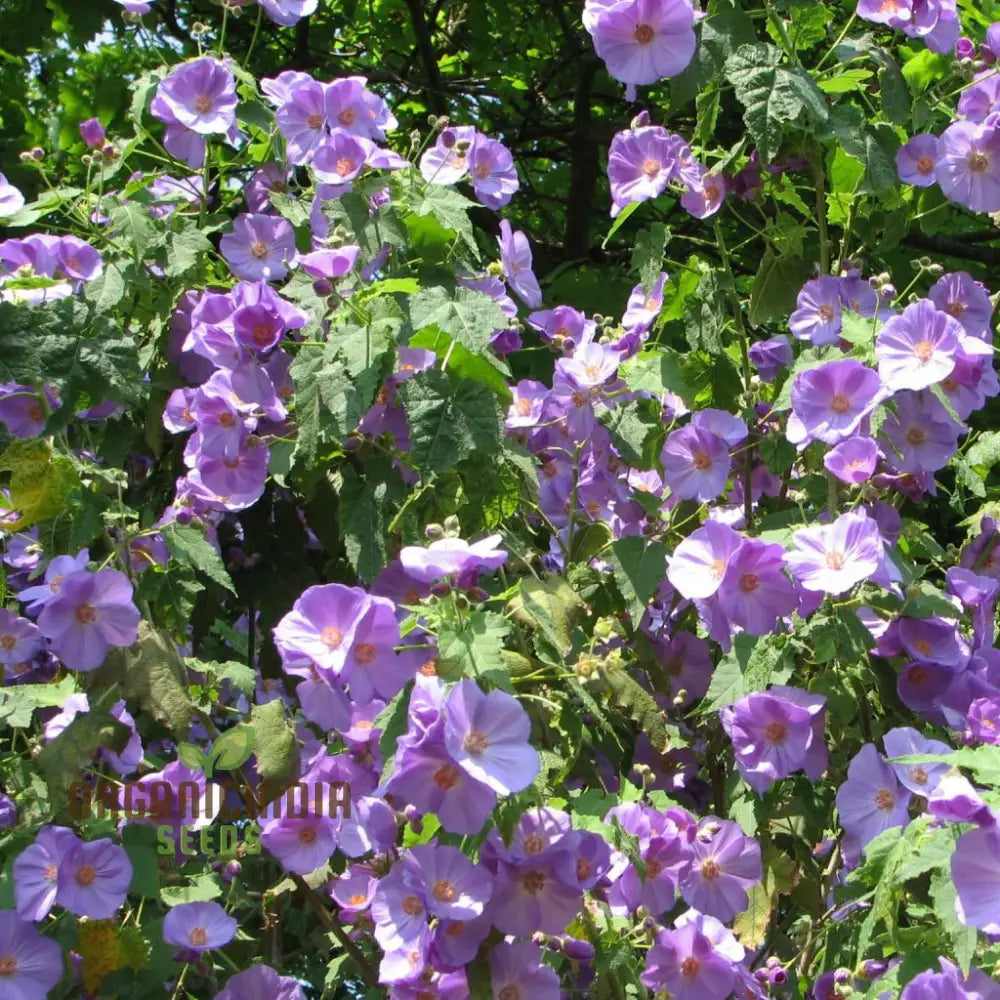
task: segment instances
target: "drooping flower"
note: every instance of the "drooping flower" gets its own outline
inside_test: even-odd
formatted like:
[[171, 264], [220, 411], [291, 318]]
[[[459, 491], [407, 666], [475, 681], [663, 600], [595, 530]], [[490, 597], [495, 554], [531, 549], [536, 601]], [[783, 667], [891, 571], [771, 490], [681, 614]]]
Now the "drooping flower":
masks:
[[20, 617], [5, 609], [0, 608], [0, 664], [15, 664], [32, 660], [42, 647], [42, 638], [40, 630], [28, 620]]
[[1000, 934], [1000, 833], [995, 829], [979, 828], [963, 834], [959, 839], [951, 861], [951, 875], [957, 892], [956, 907], [959, 919], [963, 924], [981, 929], [990, 935]]
[[875, 346], [879, 376], [890, 391], [904, 390], [921, 390], [942, 381], [952, 372], [963, 331], [958, 321], [936, 307], [931, 301], [924, 299], [909, 305], [902, 313], [889, 319], [880, 330]]
[[25, 200], [19, 189], [9, 183], [4, 175], [0, 172], [0, 218], [7, 218], [14, 215], [24, 207]]
[[58, 593], [45, 604], [37, 620], [42, 633], [51, 643], [53, 650], [70, 669], [85, 671], [93, 670], [103, 663], [109, 647], [130, 647], [137, 641], [140, 614], [133, 602], [133, 587], [125, 574], [115, 570], [104, 570], [94, 573], [80, 570], [63, 577]]
[[941, 310], [958, 321], [968, 334], [988, 340], [992, 339], [991, 322], [994, 310], [989, 293], [983, 285], [966, 272], [959, 271], [943, 275], [930, 289], [927, 298]]
[[468, 155], [470, 177], [475, 195], [482, 204], [492, 209], [497, 210], [508, 204], [520, 186], [512, 154], [504, 144], [497, 140], [481, 137], [471, 148]]
[[804, 589], [836, 595], [843, 594], [878, 571], [884, 555], [883, 545], [877, 523], [864, 512], [849, 512], [841, 515], [832, 524], [812, 526], [798, 530], [793, 537], [795, 548], [785, 554], [785, 560], [793, 576]]
[[797, 297], [797, 307], [789, 319], [789, 330], [797, 339], [809, 341], [817, 347], [837, 343], [842, 326], [841, 280], [832, 276], [822, 276], [806, 282]]
[[300, 20], [314, 13], [317, 8], [318, 0], [257, 0], [270, 20], [281, 26], [293, 26]]
[[529, 742], [530, 722], [523, 708], [511, 695], [499, 690], [484, 694], [473, 680], [462, 680], [449, 693], [444, 712], [444, 732], [445, 746], [455, 762], [471, 776], [500, 794], [510, 794], [527, 788], [537, 776], [540, 767], [538, 755]]
[[184, 950], [200, 953], [225, 946], [234, 938], [238, 927], [237, 921], [228, 915], [219, 903], [208, 901], [179, 904], [170, 909], [163, 921], [163, 937], [166, 942]]
[[756, 367], [760, 379], [765, 382], [772, 382], [783, 369], [792, 363], [794, 356], [788, 337], [781, 335], [769, 339], [752, 344], [749, 350], [749, 357], [752, 364]]
[[904, 826], [908, 821], [908, 808], [910, 793], [899, 781], [893, 768], [886, 763], [872, 744], [866, 743], [851, 761], [848, 770], [848, 778], [838, 789], [836, 801], [841, 823], [848, 834], [858, 838], [862, 849], [881, 832], [895, 826]]
[[506, 281], [514, 292], [529, 308], [538, 309], [542, 303], [542, 293], [532, 269], [533, 264], [532, 253], [527, 238], [523, 232], [513, 231], [508, 220], [502, 220], [500, 226], [501, 235], [498, 240], [501, 254], [501, 262]]
[[426, 548], [418, 546], [404, 546], [400, 552], [400, 561], [406, 573], [415, 580], [424, 583], [429, 583], [446, 578], [454, 578], [460, 587], [475, 580], [478, 574], [493, 571], [505, 563], [509, 553], [496, 547], [503, 536], [496, 534], [472, 543], [456, 538], [446, 538], [433, 542]]
[[604, 60], [610, 75], [629, 86], [628, 99], [634, 99], [634, 85], [654, 84], [661, 79], [678, 75], [690, 64], [696, 48], [696, 39], [693, 28], [694, 12], [688, 0], [625, 0], [603, 10], [589, 28], [597, 55]]
[[874, 472], [878, 461], [879, 453], [878, 445], [874, 439], [866, 437], [851, 437], [838, 444], [824, 455], [824, 465], [827, 470], [843, 482], [850, 484], [858, 484], [869, 479]]

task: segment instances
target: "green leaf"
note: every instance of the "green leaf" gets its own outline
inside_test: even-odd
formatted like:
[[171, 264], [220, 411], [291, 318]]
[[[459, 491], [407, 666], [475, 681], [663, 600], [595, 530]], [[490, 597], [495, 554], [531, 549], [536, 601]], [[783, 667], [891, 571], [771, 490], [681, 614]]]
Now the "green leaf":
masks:
[[180, 742], [177, 747], [177, 752], [178, 760], [186, 767], [195, 771], [202, 771], [208, 774], [209, 760], [208, 756], [196, 745], [184, 742]]
[[477, 610], [467, 614], [462, 622], [444, 622], [438, 629], [438, 673], [445, 681], [456, 681], [463, 678], [482, 679], [494, 686], [510, 689], [510, 682], [502, 650], [504, 640], [511, 630], [511, 624], [499, 614]]
[[632, 268], [639, 272], [641, 284], [646, 295], [650, 294], [661, 273], [664, 252], [669, 238], [669, 231], [665, 224], [657, 222], [637, 234], [631, 262]]
[[702, 275], [699, 281], [695, 295], [688, 301], [684, 315], [687, 341], [693, 351], [701, 350], [713, 355], [721, 354], [723, 349], [722, 336], [729, 315], [726, 305], [726, 296], [723, 280], [718, 272], [710, 270], [706, 264], [701, 263]]
[[708, 714], [733, 703], [748, 694], [763, 690], [771, 683], [785, 683], [792, 674], [794, 657], [792, 647], [780, 644], [784, 641], [776, 635], [758, 637], [743, 632], [734, 637], [731, 650], [719, 662], [714, 671], [708, 691], [699, 710], [699, 714]]
[[900, 144], [892, 128], [886, 125], [867, 126], [862, 110], [851, 104], [837, 106], [829, 116], [828, 126], [829, 134], [836, 138], [842, 150], [861, 163], [863, 170], [860, 184], [856, 185], [856, 192], [878, 194], [895, 186], [899, 182], [894, 158]]
[[664, 392], [670, 392], [690, 403], [694, 395], [682, 374], [677, 353], [669, 349], [643, 351], [624, 363], [618, 371], [631, 392], [647, 392], [660, 399]]
[[293, 726], [287, 717], [284, 704], [279, 698], [263, 705], [256, 705], [251, 709], [250, 726], [253, 732], [253, 750], [256, 760], [257, 771], [262, 779], [283, 782], [297, 775], [298, 759], [298, 747]]
[[472, 352], [478, 353], [486, 350], [494, 331], [507, 328], [508, 322], [500, 307], [491, 297], [480, 291], [464, 288], [456, 288], [452, 292], [438, 285], [420, 291], [410, 302], [410, 319], [415, 332], [434, 325]]
[[932, 876], [930, 884], [930, 893], [934, 908], [934, 913], [950, 938], [953, 956], [965, 975], [969, 974], [978, 938], [976, 928], [964, 925], [959, 921], [956, 910], [957, 891], [949, 871], [938, 871]]
[[157, 850], [157, 834], [154, 826], [143, 823], [127, 823], [122, 831], [122, 845], [132, 865], [132, 878], [129, 888], [129, 895], [152, 899], [160, 897], [159, 861], [161, 857]]
[[725, 75], [733, 85], [737, 98], [744, 109], [744, 121], [759, 150], [763, 163], [771, 163], [776, 158], [787, 126], [806, 128], [825, 121], [829, 113], [825, 97], [808, 74], [799, 67], [789, 68], [781, 65], [782, 53], [775, 47], [765, 42], [740, 46], [725, 62]]
[[408, 724], [408, 711], [410, 696], [414, 684], [411, 680], [401, 691], [397, 693], [373, 720], [373, 729], [380, 732], [379, 745], [385, 763], [382, 776], [383, 782], [391, 772], [394, 762], [398, 739], [406, 731]]
[[187, 903], [211, 901], [222, 896], [222, 889], [215, 875], [201, 875], [193, 878], [188, 885], [163, 887], [160, 894], [164, 904], [169, 907], [173, 907]]
[[63, 455], [53, 454], [49, 445], [38, 439], [20, 439], [12, 442], [0, 457], [0, 471], [12, 472], [9, 484], [10, 506], [21, 515], [5, 524], [6, 531], [17, 531], [56, 517], [65, 510], [70, 493], [81, 486], [81, 482], [71, 462]]
[[809, 275], [810, 265], [800, 257], [776, 254], [769, 246], [765, 251], [751, 289], [748, 318], [751, 326], [757, 327], [786, 318], [795, 307], [797, 292]]
[[837, 75], [820, 80], [817, 86], [826, 94], [840, 94], [866, 89], [866, 82], [874, 75], [872, 70], [859, 68], [839, 70]]
[[131, 735], [129, 728], [108, 713], [92, 710], [74, 717], [66, 728], [36, 756], [34, 763], [46, 783], [53, 812], [58, 816], [68, 806], [68, 790], [94, 758], [98, 750], [103, 748], [121, 754]]
[[348, 558], [361, 579], [366, 582], [373, 580], [388, 562], [388, 536], [394, 502], [407, 494], [407, 488], [398, 470], [385, 461], [379, 460], [365, 463], [363, 474], [359, 474], [352, 465], [344, 465], [340, 494], [340, 526]]
[[494, 394], [482, 384], [464, 381], [456, 383], [439, 371], [429, 370], [410, 378], [399, 387], [399, 398], [406, 412], [411, 433], [411, 458], [413, 466], [423, 473], [448, 471], [463, 459], [477, 452], [492, 454], [498, 450], [502, 436], [504, 415]]
[[636, 722], [641, 732], [645, 733], [653, 747], [661, 753], [668, 748], [669, 741], [663, 713], [653, 696], [634, 679], [624, 667], [615, 667], [604, 672], [604, 677], [612, 695], [611, 702], [614, 706], [626, 713], [629, 718]]
[[172, 556], [184, 565], [189, 566], [203, 573], [214, 582], [235, 595], [236, 591], [219, 553], [198, 528], [192, 525], [183, 525], [173, 522], [160, 529], [163, 539]]
[[236, 726], [222, 733], [214, 742], [209, 756], [215, 768], [225, 770], [235, 770], [242, 766], [249, 758], [253, 752], [254, 738], [254, 730], [249, 726]]
[[285, 192], [270, 190], [267, 194], [272, 205], [283, 218], [290, 222], [293, 227], [298, 228], [308, 224], [310, 217], [310, 207], [308, 203]]
[[257, 674], [254, 669], [238, 661], [206, 661], [190, 658], [186, 662], [190, 669], [199, 672], [207, 673], [218, 682], [228, 681], [236, 690], [244, 694], [251, 695], [255, 692]]
[[447, 369], [453, 376], [483, 383], [505, 404], [509, 404], [512, 397], [508, 384], [511, 375], [509, 366], [490, 352], [474, 353], [453, 339], [436, 326], [430, 326], [413, 335], [408, 344], [412, 347], [421, 347], [435, 352], [443, 365], [447, 360]]
[[564, 655], [571, 649], [573, 624], [585, 615], [585, 605], [570, 585], [561, 577], [550, 577], [540, 580], [533, 577], [527, 577], [521, 580], [519, 588], [520, 608], [529, 625], [541, 633], [560, 655]]
[[640, 536], [627, 536], [612, 543], [612, 561], [616, 581], [623, 596], [628, 603], [633, 625], [636, 629], [647, 606], [666, 576], [667, 547], [661, 542], [648, 540]]
[[478, 261], [479, 255], [469, 211], [477, 207], [476, 203], [468, 199], [453, 187], [436, 184], [422, 184], [410, 204], [413, 212], [418, 216], [431, 216], [444, 228], [457, 235]]
[[167, 277], [175, 278], [184, 276], [198, 265], [204, 256], [211, 252], [213, 248], [211, 242], [192, 220], [185, 220], [181, 231], [170, 233], [167, 242], [168, 249], [164, 271]]
[[112, 205], [108, 211], [111, 231], [118, 231], [133, 250], [133, 255], [136, 260], [142, 260], [157, 234], [157, 229], [145, 206], [131, 200]]

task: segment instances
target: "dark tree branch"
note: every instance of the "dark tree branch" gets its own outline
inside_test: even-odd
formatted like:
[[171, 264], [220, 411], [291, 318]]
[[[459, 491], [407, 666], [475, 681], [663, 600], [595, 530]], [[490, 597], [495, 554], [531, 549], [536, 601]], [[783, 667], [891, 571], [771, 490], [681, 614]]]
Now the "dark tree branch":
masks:
[[588, 252], [592, 209], [595, 188], [600, 168], [598, 147], [592, 136], [591, 119], [592, 115], [591, 96], [595, 76], [601, 63], [592, 57], [582, 63], [574, 104], [574, 129], [570, 140], [571, 162], [571, 177], [564, 238], [565, 255], [569, 258], [581, 257]]
[[442, 87], [437, 57], [433, 44], [430, 26], [425, 17], [423, 0], [406, 0], [410, 13], [417, 44], [427, 81], [426, 91], [429, 105], [436, 115], [444, 115], [448, 110]]
[[928, 236], [921, 233], [912, 233], [902, 240], [904, 244], [913, 248], [962, 260], [969, 260], [992, 265], [1000, 264], [1000, 247], [991, 247], [974, 245], [963, 238], [940, 235], [936, 236]]

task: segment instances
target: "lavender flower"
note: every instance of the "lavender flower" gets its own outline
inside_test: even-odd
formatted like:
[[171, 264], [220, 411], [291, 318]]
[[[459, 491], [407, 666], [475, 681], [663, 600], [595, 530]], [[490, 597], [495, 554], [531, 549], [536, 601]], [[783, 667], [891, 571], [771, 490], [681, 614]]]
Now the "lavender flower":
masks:
[[880, 331], [875, 346], [880, 378], [889, 390], [921, 390], [941, 381], [951, 374], [963, 332], [960, 324], [927, 300], [921, 300], [907, 307], [903, 313], [888, 320]]
[[990, 935], [1000, 934], [1000, 833], [994, 828], [987, 829], [981, 828], [964, 834], [959, 839], [951, 861], [951, 875], [957, 892], [956, 907], [959, 919], [963, 924], [981, 929]]
[[897, 151], [896, 158], [897, 171], [901, 181], [919, 187], [928, 187], [937, 183], [936, 166], [938, 158], [938, 139], [931, 134], [923, 133], [914, 136]]
[[163, 937], [166, 942], [184, 950], [199, 953], [225, 946], [234, 938], [238, 927], [237, 921], [228, 915], [220, 904], [213, 902], [194, 902], [176, 905], [170, 909], [163, 921]]
[[848, 834], [858, 838], [861, 848], [885, 830], [895, 826], [904, 826], [908, 821], [908, 808], [910, 793], [900, 783], [893, 769], [883, 759], [872, 744], [866, 743], [850, 762], [847, 780], [838, 789], [836, 801], [841, 823]]
[[269, 280], [277, 281], [283, 279], [288, 273], [288, 265], [294, 261], [297, 255], [294, 232], [291, 226], [285, 219], [262, 215], [243, 214], [235, 220], [232, 231], [224, 235], [220, 242], [220, 250], [236, 277], [250, 281]]
[[800, 446], [812, 440], [835, 444], [852, 436], [859, 428], [863, 420], [872, 413], [884, 396], [878, 375], [855, 359], [842, 359], [832, 361], [800, 373], [796, 377], [791, 392], [792, 413], [788, 421], [786, 433], [790, 441]]
[[204, 57], [179, 65], [160, 83], [151, 106], [152, 113], [171, 122], [175, 122], [200, 135], [227, 133], [235, 124], [235, 111], [237, 99], [233, 74], [225, 62], [214, 58]]
[[804, 589], [839, 595], [876, 573], [883, 559], [883, 546], [877, 523], [863, 512], [857, 513], [844, 513], [830, 524], [813, 526], [797, 531], [793, 538], [795, 548], [784, 556], [793, 576]]
[[11, 910], [0, 910], [0, 985], [4, 986], [5, 996], [12, 1000], [44, 1000], [63, 977], [63, 958], [61, 946], [55, 941], [45, 937], [33, 926]]
[[127, 855], [123, 849], [105, 838], [90, 842], [78, 842], [58, 864], [58, 887], [56, 901], [70, 912], [95, 919], [111, 918], [125, 901], [133, 870]]
[[976, 212], [1000, 212], [1000, 130], [991, 125], [978, 125], [960, 120], [950, 125], [939, 138], [936, 176], [942, 192], [950, 199]]

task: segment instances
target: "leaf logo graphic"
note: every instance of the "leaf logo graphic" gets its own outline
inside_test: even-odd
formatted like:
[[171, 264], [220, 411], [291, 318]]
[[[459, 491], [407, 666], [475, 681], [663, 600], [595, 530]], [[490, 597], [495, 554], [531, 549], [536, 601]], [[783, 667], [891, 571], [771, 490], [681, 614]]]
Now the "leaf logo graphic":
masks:
[[193, 744], [181, 742], [178, 746], [178, 758], [182, 764], [190, 769], [202, 771], [206, 777], [211, 778], [215, 770], [236, 770], [251, 757], [255, 733], [250, 725], [241, 725], [226, 731], [205, 751]]

